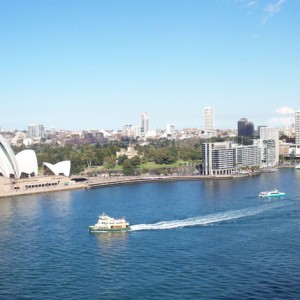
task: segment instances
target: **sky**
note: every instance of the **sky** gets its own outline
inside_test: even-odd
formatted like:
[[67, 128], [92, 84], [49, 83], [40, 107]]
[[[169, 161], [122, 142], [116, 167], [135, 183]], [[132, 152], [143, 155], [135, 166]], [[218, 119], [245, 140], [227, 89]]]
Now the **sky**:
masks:
[[209, 106], [214, 109], [215, 128], [236, 128], [238, 119], [246, 117], [256, 126], [265, 125], [276, 127], [290, 126], [294, 119], [294, 111], [300, 109], [300, 0], [101, 0], [0, 0], [0, 129], [26, 129], [29, 124], [42, 124], [47, 128], [71, 130], [90, 129], [121, 129], [125, 124], [139, 125], [141, 112], [149, 112], [151, 129], [165, 128], [167, 123], [174, 124], [176, 128], [204, 128], [203, 108]]

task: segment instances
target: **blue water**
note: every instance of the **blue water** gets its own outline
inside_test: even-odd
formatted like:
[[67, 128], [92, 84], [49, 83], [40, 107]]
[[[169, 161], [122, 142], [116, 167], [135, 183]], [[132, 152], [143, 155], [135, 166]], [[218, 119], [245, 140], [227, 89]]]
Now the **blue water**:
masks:
[[[277, 172], [254, 177], [230, 180], [150, 183], [20, 197], [0, 199], [0, 299], [300, 299], [300, 172], [293, 169], [284, 169]], [[114, 217], [125, 216], [132, 225], [132, 232], [89, 234], [88, 226], [95, 223], [102, 211]], [[286, 197], [278, 199], [261, 199], [257, 196], [260, 191], [276, 188], [285, 191]]]

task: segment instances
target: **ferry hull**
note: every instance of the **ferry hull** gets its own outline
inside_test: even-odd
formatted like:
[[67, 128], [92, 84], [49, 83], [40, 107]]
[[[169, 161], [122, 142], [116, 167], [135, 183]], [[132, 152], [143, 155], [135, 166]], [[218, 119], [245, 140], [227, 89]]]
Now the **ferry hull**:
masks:
[[111, 229], [105, 228], [94, 228], [93, 226], [89, 226], [89, 230], [91, 233], [104, 232], [117, 232], [126, 231], [130, 231], [131, 229], [130, 227], [128, 228]]
[[285, 193], [280, 193], [282, 194], [270, 195], [261, 195], [258, 197], [265, 198], [272, 198], [281, 197], [285, 196]]

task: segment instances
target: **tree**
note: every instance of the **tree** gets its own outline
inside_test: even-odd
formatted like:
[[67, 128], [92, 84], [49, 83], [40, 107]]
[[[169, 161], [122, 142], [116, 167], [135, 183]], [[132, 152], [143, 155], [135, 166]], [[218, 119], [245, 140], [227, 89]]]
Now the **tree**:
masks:
[[201, 154], [199, 150], [200, 149], [197, 149], [189, 147], [181, 150], [181, 158], [186, 161], [195, 161], [200, 159], [201, 158]]
[[136, 169], [134, 165], [131, 160], [128, 159], [124, 161], [123, 166], [123, 174], [126, 176], [131, 176], [135, 175], [135, 169]]
[[82, 160], [86, 162], [89, 169], [90, 167], [91, 169], [92, 164], [96, 159], [97, 158], [96, 154], [95, 149], [91, 148], [88, 148], [88, 149], [84, 151], [82, 158]]
[[141, 164], [141, 160], [140, 157], [136, 156], [135, 156], [130, 159], [130, 160], [132, 164], [136, 167]]
[[176, 161], [176, 158], [172, 152], [168, 149], [165, 149], [158, 151], [154, 159], [155, 163], [160, 164], [170, 164]]
[[126, 156], [125, 154], [120, 156], [119, 156], [117, 160], [118, 164], [119, 165], [123, 165], [123, 163], [127, 160], [128, 160], [127, 154]]
[[84, 169], [80, 154], [78, 151], [74, 151], [74, 149], [70, 154], [69, 159], [71, 162], [71, 173], [73, 174], [80, 173]]
[[115, 167], [116, 163], [116, 156], [112, 155], [111, 156], [105, 157], [104, 160], [104, 164], [105, 170], [106, 168], [109, 172], [109, 174], [111, 170]]

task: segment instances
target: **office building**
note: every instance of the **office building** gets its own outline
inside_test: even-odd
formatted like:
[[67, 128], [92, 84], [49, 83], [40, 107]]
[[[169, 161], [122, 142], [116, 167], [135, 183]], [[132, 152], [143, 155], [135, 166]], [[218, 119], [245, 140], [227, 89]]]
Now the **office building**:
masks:
[[141, 115], [141, 127], [140, 125], [141, 131], [141, 135], [145, 136], [149, 130], [149, 116], [147, 112], [143, 112]]
[[214, 128], [214, 119], [213, 108], [211, 107], [205, 107], [204, 110], [204, 132], [207, 137], [211, 137], [215, 135]]
[[250, 123], [247, 118], [241, 118], [238, 122], [238, 136], [241, 137], [252, 137], [254, 134], [254, 125], [251, 121]]

